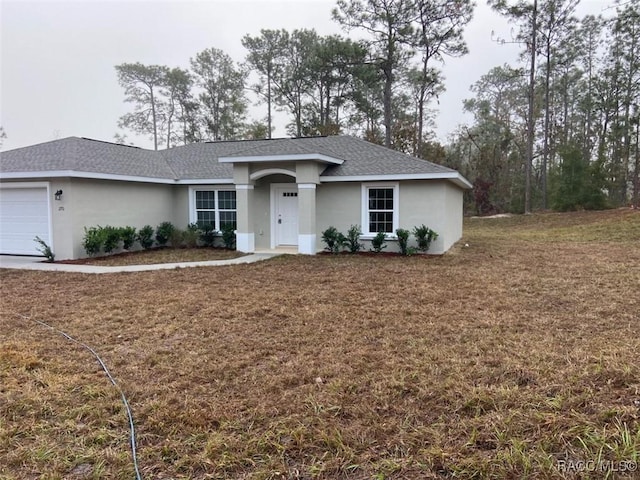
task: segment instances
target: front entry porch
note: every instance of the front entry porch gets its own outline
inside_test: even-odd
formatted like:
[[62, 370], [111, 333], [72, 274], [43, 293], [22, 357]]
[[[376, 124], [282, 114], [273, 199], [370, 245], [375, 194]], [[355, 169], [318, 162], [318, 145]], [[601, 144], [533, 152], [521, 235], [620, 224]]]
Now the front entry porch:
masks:
[[[328, 163], [342, 163], [342, 160], [310, 154], [300, 155], [296, 154], [273, 157], [235, 157], [221, 158], [220, 162], [233, 163], [234, 181], [236, 191], [237, 225], [236, 240], [237, 250], [249, 253], [266, 250], [268, 240], [269, 250], [281, 252], [285, 249], [296, 253], [314, 255], [317, 251], [316, 214], [316, 188], [320, 181], [320, 174], [326, 167]], [[294, 178], [294, 182], [282, 183], [285, 178]], [[258, 238], [259, 248], [255, 249]], [[269, 202], [268, 209], [264, 203]]]

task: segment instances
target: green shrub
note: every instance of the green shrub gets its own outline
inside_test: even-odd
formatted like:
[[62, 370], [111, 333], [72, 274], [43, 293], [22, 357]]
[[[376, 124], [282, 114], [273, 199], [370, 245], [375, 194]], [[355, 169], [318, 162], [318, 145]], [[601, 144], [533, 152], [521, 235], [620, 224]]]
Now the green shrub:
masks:
[[198, 224], [199, 234], [199, 238], [202, 243], [207, 247], [213, 247], [214, 244], [217, 237], [217, 232], [211, 224], [205, 223]]
[[386, 242], [386, 240], [387, 236], [385, 232], [378, 232], [375, 237], [371, 240], [372, 249], [370, 250], [379, 253], [383, 250], [383, 249], [387, 247]]
[[438, 234], [434, 231], [428, 227], [427, 228], [424, 224], [418, 227], [414, 227], [413, 233], [417, 240], [418, 246], [418, 250], [425, 252], [429, 249], [431, 242], [437, 238]]
[[171, 237], [172, 232], [175, 228], [171, 222], [165, 221], [160, 224], [156, 229], [156, 243], [161, 246], [165, 246]]
[[48, 262], [53, 262], [55, 258], [55, 256], [52, 250], [49, 245], [38, 236], [37, 235], [33, 241], [37, 242], [40, 246], [41, 247], [36, 249], [46, 257]]
[[121, 235], [120, 228], [109, 226], [103, 228], [104, 241], [103, 248], [105, 253], [111, 253], [113, 250], [117, 249], [121, 240]]
[[605, 193], [607, 186], [607, 173], [602, 161], [590, 162], [588, 158], [585, 158], [580, 148], [574, 145], [568, 145], [559, 149], [561, 160], [556, 166], [551, 168], [549, 174], [549, 186], [551, 207], [555, 210], [564, 211], [571, 211], [583, 209], [588, 210], [600, 210], [607, 207], [607, 198]]
[[398, 239], [398, 243], [400, 248], [401, 254], [405, 256], [409, 254], [408, 247], [408, 242], [410, 234], [410, 231], [405, 229], [399, 228], [395, 232]]
[[141, 245], [144, 250], [150, 249], [153, 245], [154, 240], [153, 239], [154, 233], [154, 229], [149, 225], [144, 225], [138, 232], [137, 238]]
[[347, 240], [345, 236], [334, 227], [330, 225], [322, 234], [322, 240], [327, 246], [325, 249], [330, 252], [336, 254], [340, 252], [344, 246]]
[[82, 245], [87, 255], [92, 256], [97, 255], [101, 251], [105, 239], [103, 227], [97, 227], [89, 227], [91, 228], [84, 227], [84, 231], [85, 233], [83, 238]]
[[200, 234], [199, 226], [195, 223], [192, 223], [187, 226], [187, 229], [183, 231], [183, 241], [184, 245], [188, 248], [193, 248], [197, 247]]
[[352, 225], [349, 229], [346, 236], [346, 245], [351, 253], [356, 253], [365, 247], [359, 241], [360, 237], [362, 234], [361, 227], [358, 225]]
[[128, 250], [132, 247], [136, 240], [136, 229], [130, 226], [120, 227], [120, 236], [123, 242], [123, 249]]
[[236, 235], [234, 227], [232, 224], [225, 224], [222, 229], [222, 237], [225, 248], [230, 249], [234, 249], [236, 241]]
[[185, 232], [180, 229], [174, 227], [169, 236], [169, 241], [170, 245], [174, 248], [181, 248], [184, 240], [184, 234]]

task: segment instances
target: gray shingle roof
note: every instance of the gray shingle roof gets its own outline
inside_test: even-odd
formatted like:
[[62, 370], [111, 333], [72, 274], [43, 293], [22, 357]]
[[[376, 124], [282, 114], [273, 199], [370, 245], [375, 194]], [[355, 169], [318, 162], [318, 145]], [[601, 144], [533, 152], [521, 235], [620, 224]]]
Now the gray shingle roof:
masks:
[[233, 176], [233, 165], [221, 163], [217, 161], [219, 156], [234, 153], [242, 142], [219, 142], [215, 144], [211, 143], [199, 143], [176, 147], [166, 150], [160, 152], [160, 154], [172, 167], [178, 179], [231, 179]]
[[225, 156], [230, 157], [259, 156], [282, 155], [311, 154], [319, 152], [313, 148], [309, 148], [309, 139], [303, 138], [295, 138], [291, 139], [276, 139], [254, 142], [247, 142], [246, 147], [231, 154]]
[[0, 153], [0, 173], [68, 171], [141, 177], [171, 180], [201, 180], [231, 179], [233, 175], [233, 165], [217, 162], [220, 157], [275, 155], [317, 154], [344, 160], [343, 164], [327, 166], [322, 177], [380, 176], [410, 174], [455, 174], [454, 170], [349, 136], [310, 137], [308, 138], [200, 143], [177, 147], [161, 151], [154, 151], [82, 138], [72, 137]]
[[431, 173], [454, 173], [454, 170], [377, 145], [349, 136], [326, 137], [310, 138], [310, 145], [317, 145], [319, 153], [345, 160], [342, 165], [330, 166], [324, 171], [323, 176], [353, 176], [376, 175], [418, 174]]
[[176, 179], [175, 175], [168, 163], [158, 156], [157, 152], [105, 142], [75, 137], [71, 137], [57, 140], [0, 153], [0, 172], [37, 172], [68, 171], [85, 172], [165, 179]]

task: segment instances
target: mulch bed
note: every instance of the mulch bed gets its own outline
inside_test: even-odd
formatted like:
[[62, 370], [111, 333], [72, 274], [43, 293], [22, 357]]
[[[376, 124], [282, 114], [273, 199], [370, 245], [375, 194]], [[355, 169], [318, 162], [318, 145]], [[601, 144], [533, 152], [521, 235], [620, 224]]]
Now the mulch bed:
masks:
[[96, 257], [91, 257], [79, 259], [54, 261], [54, 263], [66, 264], [89, 265], [108, 265], [112, 266], [119, 265], [151, 264], [166, 263], [189, 262], [216, 260], [224, 260], [246, 255], [235, 250], [220, 248], [201, 247], [193, 248], [180, 248], [176, 249], [168, 247], [160, 247], [155, 249], [127, 252], [127, 251]]

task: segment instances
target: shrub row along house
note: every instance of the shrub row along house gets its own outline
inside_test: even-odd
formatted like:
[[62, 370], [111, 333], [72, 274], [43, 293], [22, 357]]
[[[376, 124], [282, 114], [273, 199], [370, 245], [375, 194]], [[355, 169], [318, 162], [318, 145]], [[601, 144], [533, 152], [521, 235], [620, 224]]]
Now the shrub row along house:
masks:
[[425, 224], [440, 234], [429, 252], [438, 254], [447, 251], [462, 235], [463, 191], [472, 185], [456, 171], [348, 136], [200, 143], [155, 151], [83, 138], [72, 137], [3, 152], [0, 157], [0, 254], [38, 255], [34, 238], [38, 236], [50, 245], [59, 259], [72, 259], [86, 256], [81, 244], [85, 227], [104, 225], [141, 227], [169, 221], [181, 229], [195, 222], [209, 222], [218, 230], [231, 223], [236, 229], [238, 250], [245, 252], [295, 246], [299, 253], [312, 254], [322, 250], [321, 232], [331, 225], [345, 231], [352, 225], [361, 225], [365, 242], [381, 231], [394, 235], [395, 229]]

